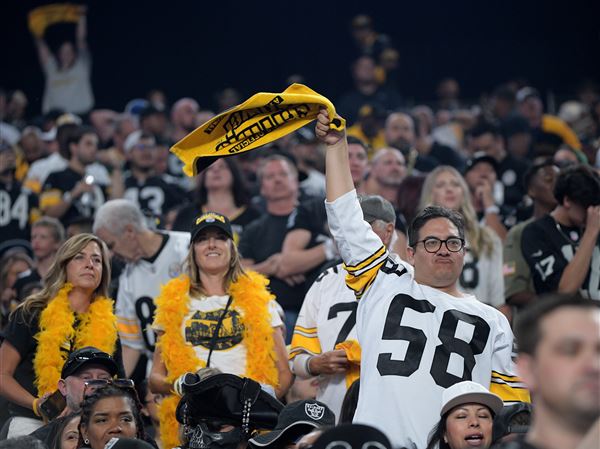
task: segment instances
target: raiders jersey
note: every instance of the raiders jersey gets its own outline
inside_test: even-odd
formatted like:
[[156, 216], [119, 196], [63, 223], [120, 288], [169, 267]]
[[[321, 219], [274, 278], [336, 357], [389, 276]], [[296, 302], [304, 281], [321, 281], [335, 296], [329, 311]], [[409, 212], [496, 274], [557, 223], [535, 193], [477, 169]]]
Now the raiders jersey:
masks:
[[16, 181], [9, 186], [0, 182], [0, 243], [12, 240], [30, 240], [30, 225], [40, 217], [38, 206], [38, 197], [28, 189], [24, 188], [20, 183]]
[[185, 192], [177, 186], [168, 183], [161, 176], [154, 176], [150, 177], [143, 183], [139, 183], [130, 173], [126, 173], [124, 181], [125, 187], [124, 198], [129, 200], [139, 205], [142, 211], [158, 217], [163, 215], [176, 206], [186, 201]]
[[190, 237], [189, 233], [177, 232], [165, 232], [164, 235], [167, 240], [154, 260], [141, 259], [134, 263], [127, 264], [119, 278], [119, 287], [117, 295], [116, 308], [117, 323], [120, 337], [122, 344], [138, 350], [145, 351], [151, 361], [155, 343], [155, 334], [151, 327], [154, 319], [155, 304], [154, 299], [159, 294], [161, 286], [181, 274], [183, 265], [189, 248]]
[[[582, 233], [579, 228], [562, 226], [557, 223], [551, 215], [547, 215], [525, 226], [523, 231], [521, 243], [522, 252], [531, 272], [536, 293], [557, 292], [562, 274], [577, 250]], [[587, 275], [580, 289], [581, 294], [588, 298], [600, 300], [600, 237], [595, 245]]]
[[351, 191], [331, 203], [326, 203], [329, 225], [348, 271], [346, 282], [360, 300], [357, 311], [356, 332], [362, 349], [360, 390], [359, 399], [354, 421], [378, 427], [388, 435], [393, 445], [410, 448], [425, 448], [428, 434], [439, 419], [443, 390], [460, 381], [471, 380], [481, 384], [507, 401], [529, 400], [528, 392], [516, 376], [513, 361], [513, 336], [508, 321], [500, 312], [470, 296], [458, 298], [431, 287], [417, 283], [401, 261], [397, 263], [390, 259], [382, 242], [363, 219], [355, 191]]

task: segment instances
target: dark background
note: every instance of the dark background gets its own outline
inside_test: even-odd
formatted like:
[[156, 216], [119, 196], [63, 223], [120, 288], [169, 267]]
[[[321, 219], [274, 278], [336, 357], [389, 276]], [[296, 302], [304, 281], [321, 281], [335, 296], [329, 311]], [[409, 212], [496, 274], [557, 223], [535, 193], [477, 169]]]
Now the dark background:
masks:
[[[285, 79], [293, 73], [302, 73], [310, 87], [334, 100], [351, 86], [349, 66], [354, 53], [349, 24], [354, 14], [363, 13], [371, 15], [377, 30], [390, 36], [401, 57], [400, 91], [408, 99], [423, 101], [432, 100], [436, 82], [447, 76], [455, 77], [460, 83], [464, 98], [473, 99], [512, 78], [523, 78], [546, 93], [551, 91], [562, 99], [573, 94], [578, 84], [585, 80], [600, 81], [600, 2], [523, 2], [397, 1], [329, 2], [324, 0], [262, 2], [192, 1], [171, 0], [162, 2], [88, 1], [88, 40], [93, 57], [93, 84], [97, 106], [121, 110], [129, 99], [144, 96], [152, 88], [164, 89], [171, 103], [182, 96], [194, 96], [203, 107], [213, 108], [214, 92], [225, 87], [237, 87], [244, 97], [259, 91], [279, 91], [285, 87]], [[30, 114], [38, 113], [44, 81], [32, 39], [27, 27], [27, 11], [50, 1], [3, 1], [0, 34], [2, 53], [0, 85], [6, 89], [22, 88], [30, 99]], [[57, 26], [49, 31], [48, 40], [52, 43], [73, 34], [74, 27]]]

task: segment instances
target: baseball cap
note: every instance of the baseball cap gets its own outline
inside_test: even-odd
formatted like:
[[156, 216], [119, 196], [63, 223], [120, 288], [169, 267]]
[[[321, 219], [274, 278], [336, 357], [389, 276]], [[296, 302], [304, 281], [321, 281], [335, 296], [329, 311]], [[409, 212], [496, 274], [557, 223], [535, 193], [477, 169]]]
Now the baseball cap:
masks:
[[396, 214], [393, 207], [389, 201], [378, 195], [361, 195], [358, 197], [361, 208], [363, 212], [364, 220], [370, 223], [376, 220], [381, 220], [387, 223], [395, 223], [396, 219]]
[[391, 449], [392, 446], [387, 436], [379, 430], [371, 426], [362, 424], [346, 424], [335, 427], [324, 432], [313, 445], [312, 449], [385, 449]]
[[498, 163], [495, 158], [486, 154], [485, 152], [480, 151], [475, 153], [474, 153], [473, 157], [467, 161], [465, 169], [464, 174], [465, 175], [475, 166], [480, 163], [489, 163], [493, 167], [496, 172], [498, 171]]
[[291, 433], [290, 429], [304, 428], [309, 427], [306, 433], [314, 428], [335, 425], [335, 415], [324, 403], [314, 400], [303, 400], [288, 404], [281, 410], [274, 430], [270, 432], [259, 435], [249, 440], [254, 446], [263, 447], [269, 446], [278, 440], [282, 435]]
[[229, 219], [223, 215], [215, 212], [206, 212], [197, 217], [194, 221], [191, 231], [191, 242], [193, 242], [201, 231], [209, 227], [215, 227], [220, 229], [226, 233], [229, 237], [233, 239], [233, 231]]
[[81, 348], [71, 353], [62, 368], [61, 378], [64, 379], [74, 374], [86, 365], [91, 364], [101, 365], [105, 367], [111, 376], [117, 375], [118, 368], [113, 358], [108, 354], [94, 347], [89, 346], [87, 347]]
[[498, 396], [490, 392], [484, 387], [476, 382], [468, 381], [464, 381], [455, 384], [443, 391], [440, 415], [441, 416], [456, 406], [469, 403], [475, 403], [484, 405], [490, 408], [495, 416], [503, 409], [503, 400]]
[[104, 449], [153, 449], [153, 446], [143, 440], [138, 439], [124, 438], [117, 438], [115, 437], [107, 442]]

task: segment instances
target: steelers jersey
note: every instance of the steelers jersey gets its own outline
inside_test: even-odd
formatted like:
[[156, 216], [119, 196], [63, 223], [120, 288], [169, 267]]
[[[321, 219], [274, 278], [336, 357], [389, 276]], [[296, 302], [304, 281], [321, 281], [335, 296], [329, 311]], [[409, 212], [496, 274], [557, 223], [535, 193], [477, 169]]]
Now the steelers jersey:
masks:
[[160, 287], [182, 273], [182, 267], [188, 251], [190, 239], [189, 233], [177, 232], [164, 232], [169, 238], [153, 261], [142, 259], [134, 263], [127, 263], [119, 278], [119, 287], [117, 295], [116, 308], [117, 322], [121, 344], [145, 352], [151, 360], [155, 345], [155, 334], [151, 327], [154, 319], [155, 305], [154, 300], [160, 292]]
[[434, 288], [417, 283], [402, 261], [398, 263], [390, 259], [380, 239], [363, 219], [355, 191], [351, 191], [331, 203], [326, 203], [329, 226], [345, 263], [347, 272], [346, 283], [355, 293], [358, 299], [356, 333], [362, 349], [360, 391], [354, 422], [372, 425], [387, 433], [394, 447], [421, 448], [426, 446], [427, 436], [439, 419], [443, 390], [466, 379], [479, 383], [509, 402], [529, 399], [528, 392], [516, 376], [513, 361], [513, 336], [508, 321], [499, 311], [478, 301], [474, 296], [455, 297]]
[[[355, 327], [358, 302], [353, 293], [345, 284], [344, 278], [345, 274], [341, 264], [330, 268], [319, 275], [308, 291], [303, 303], [295, 326], [290, 349], [290, 361], [298, 358], [298, 362], [306, 363], [306, 358], [333, 350], [336, 344], [348, 340], [357, 340]], [[327, 405], [335, 414], [339, 418], [342, 402], [348, 386], [346, 382], [345, 372], [331, 375], [321, 375], [318, 379], [319, 383], [317, 399]]]
[[124, 177], [124, 183], [125, 187], [124, 198], [129, 200], [138, 205], [143, 212], [148, 213], [154, 216], [162, 216], [179, 204], [185, 202], [185, 193], [182, 189], [167, 182], [160, 176], [151, 176], [142, 183], [138, 182], [134, 176], [127, 172]]
[[25, 240], [29, 241], [30, 235], [31, 224], [41, 217], [38, 207], [38, 197], [28, 189], [22, 186], [19, 182], [15, 181], [10, 186], [0, 182], [0, 244], [10, 240]]

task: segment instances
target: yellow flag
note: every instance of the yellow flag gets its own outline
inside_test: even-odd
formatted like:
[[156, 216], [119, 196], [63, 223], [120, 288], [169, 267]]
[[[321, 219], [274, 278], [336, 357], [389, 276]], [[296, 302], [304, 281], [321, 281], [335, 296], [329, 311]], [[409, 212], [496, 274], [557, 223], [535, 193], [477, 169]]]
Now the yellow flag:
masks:
[[78, 22], [81, 15], [81, 6], [79, 5], [66, 3], [62, 3], [58, 4], [50, 4], [39, 7], [29, 12], [28, 21], [29, 29], [36, 37], [41, 38], [48, 26], [58, 23], [67, 22]]
[[[197, 128], [174, 145], [170, 150], [184, 163], [183, 172], [189, 176], [194, 176], [207, 167], [219, 157], [231, 156], [257, 148], [292, 132], [316, 119], [321, 108], [326, 107], [330, 117], [335, 117], [335, 108], [328, 99], [302, 84], [293, 84], [281, 93], [257, 93], [243, 103], [220, 114]], [[338, 118], [332, 120], [331, 129], [343, 130], [345, 126], [345, 119]]]

